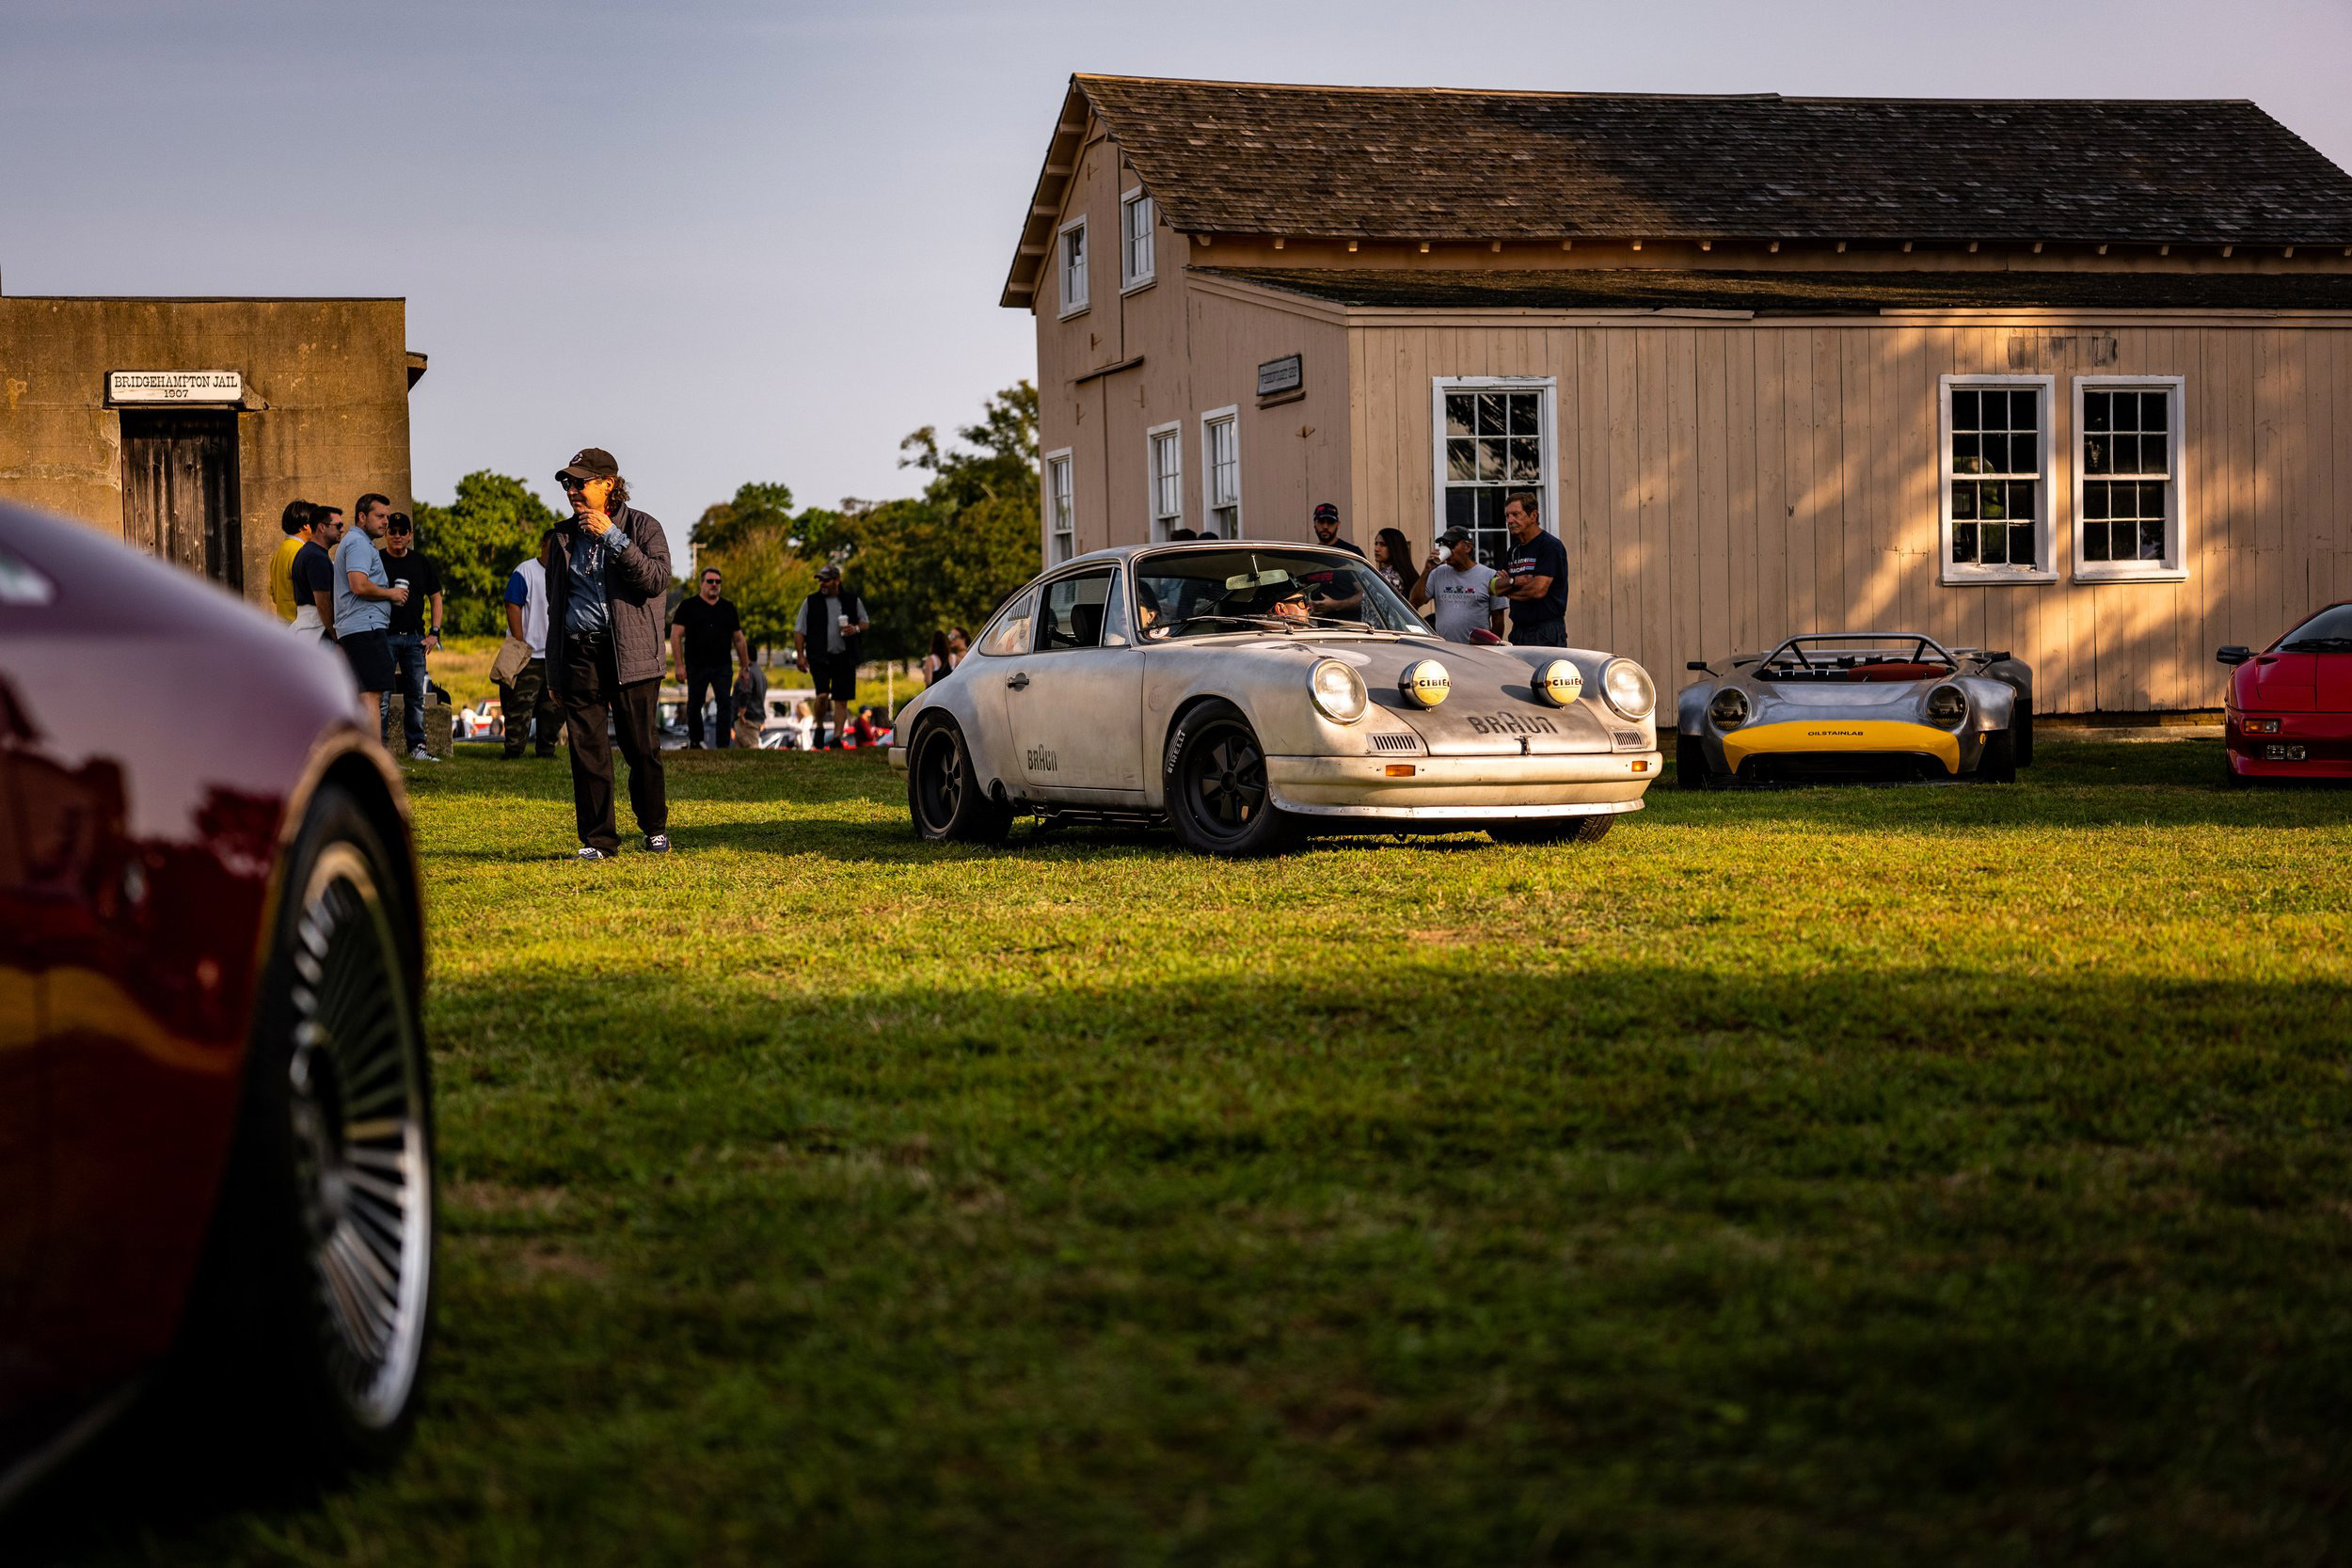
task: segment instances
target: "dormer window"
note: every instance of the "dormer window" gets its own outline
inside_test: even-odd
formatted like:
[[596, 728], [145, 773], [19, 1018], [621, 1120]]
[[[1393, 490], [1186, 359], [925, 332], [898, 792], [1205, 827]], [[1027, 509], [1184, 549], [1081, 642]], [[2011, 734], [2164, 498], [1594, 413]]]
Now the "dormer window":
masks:
[[1058, 235], [1058, 261], [1061, 303], [1059, 315], [1066, 318], [1089, 308], [1089, 255], [1087, 220], [1082, 217], [1063, 227]]

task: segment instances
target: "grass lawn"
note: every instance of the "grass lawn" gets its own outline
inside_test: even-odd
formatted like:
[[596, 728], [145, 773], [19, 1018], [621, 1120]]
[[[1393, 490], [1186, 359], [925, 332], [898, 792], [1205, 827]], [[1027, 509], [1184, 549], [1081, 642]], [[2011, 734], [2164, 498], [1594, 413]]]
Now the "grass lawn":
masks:
[[2352, 1556], [2352, 793], [2223, 794], [2217, 743], [2048, 740], [2022, 785], [1653, 796], [1597, 847], [1502, 848], [1479, 838], [1327, 844], [1266, 865], [1208, 863], [1154, 838], [1075, 832], [997, 852], [918, 847], [880, 755], [671, 755], [676, 855], [577, 866], [562, 766], [466, 758], [413, 775], [432, 928], [445, 1234], [437, 1379], [416, 1450], [396, 1469], [305, 1508], [113, 1521], [73, 1561], [394, 1564], [1890, 1562], [2320, 1562]]

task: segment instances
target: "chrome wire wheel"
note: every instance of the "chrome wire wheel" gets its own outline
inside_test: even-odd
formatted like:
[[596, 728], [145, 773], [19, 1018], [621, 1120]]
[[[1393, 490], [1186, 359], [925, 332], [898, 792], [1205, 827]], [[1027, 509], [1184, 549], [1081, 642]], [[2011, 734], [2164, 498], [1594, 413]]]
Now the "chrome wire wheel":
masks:
[[423, 1044], [405, 975], [399, 931], [366, 857], [349, 842], [324, 846], [302, 891], [295, 932], [293, 1048], [287, 1069], [289, 1141], [306, 1244], [309, 1278], [317, 1294], [325, 1369], [350, 1418], [363, 1429], [383, 1430], [402, 1418], [424, 1354], [433, 1224]]
[[1267, 808], [1268, 793], [1264, 757], [1252, 733], [1240, 725], [1223, 724], [1198, 739], [1187, 766], [1187, 781], [1200, 820], [1211, 832], [1229, 837], [1243, 836]]

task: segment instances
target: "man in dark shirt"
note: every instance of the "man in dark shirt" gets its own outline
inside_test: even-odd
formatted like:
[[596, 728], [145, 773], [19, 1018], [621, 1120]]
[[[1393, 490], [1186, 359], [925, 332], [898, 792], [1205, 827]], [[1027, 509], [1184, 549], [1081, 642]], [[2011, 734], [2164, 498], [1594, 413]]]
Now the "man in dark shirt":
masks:
[[1341, 537], [1341, 520], [1338, 509], [1334, 503], [1320, 503], [1313, 509], [1312, 525], [1316, 541], [1323, 546], [1345, 549], [1362, 558], [1363, 552], [1357, 545]]
[[1506, 500], [1502, 516], [1513, 542], [1506, 567], [1495, 577], [1492, 594], [1509, 602], [1511, 621], [1510, 641], [1517, 646], [1566, 646], [1565, 622], [1567, 562], [1564, 545], [1541, 526], [1540, 499], [1534, 492], [1514, 492]]
[[718, 568], [707, 568], [700, 574], [698, 593], [683, 602], [674, 615], [671, 630], [672, 656], [676, 676], [687, 688], [687, 723], [690, 749], [704, 749], [704, 704], [706, 695], [715, 689], [718, 705], [715, 744], [723, 749], [731, 745], [734, 723], [734, 658], [739, 657], [746, 670], [751, 663], [735, 605], [721, 595], [722, 575]]
[[342, 515], [339, 509], [312, 504], [309, 539], [295, 555], [291, 570], [296, 607], [293, 630], [333, 641], [333, 594], [335, 573], [331, 552], [342, 534]]
[[[395, 670], [395, 689], [403, 697], [402, 724], [405, 754], [417, 761], [436, 761], [426, 745], [423, 713], [426, 705], [427, 652], [439, 650], [443, 617], [443, 581], [437, 561], [413, 546], [413, 523], [407, 514], [393, 512], [387, 525], [384, 550], [386, 570], [396, 584], [405, 583], [410, 591], [406, 602], [392, 605], [389, 631]], [[382, 739], [388, 748], [391, 747], [389, 692], [381, 703]]]

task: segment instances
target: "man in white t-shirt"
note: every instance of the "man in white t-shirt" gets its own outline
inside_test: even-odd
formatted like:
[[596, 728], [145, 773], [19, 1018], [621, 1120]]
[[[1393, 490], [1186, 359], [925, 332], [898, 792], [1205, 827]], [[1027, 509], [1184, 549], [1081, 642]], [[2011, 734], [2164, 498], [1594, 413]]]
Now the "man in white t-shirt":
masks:
[[1490, 592], [1493, 571], [1476, 562], [1474, 541], [1470, 534], [1457, 529], [1441, 536], [1410, 596], [1414, 608], [1435, 604], [1435, 629], [1444, 640], [1469, 643], [1473, 631], [1484, 628], [1498, 638], [1503, 636], [1504, 602]]
[[527, 642], [532, 656], [509, 687], [500, 687], [503, 719], [503, 757], [520, 757], [527, 740], [535, 738], [534, 754], [541, 758], [554, 757], [563, 717], [560, 703], [548, 688], [546, 657], [549, 610], [545, 562], [560, 537], [551, 529], [542, 535], [538, 555], [520, 563], [510, 576], [503, 599], [509, 635]]

